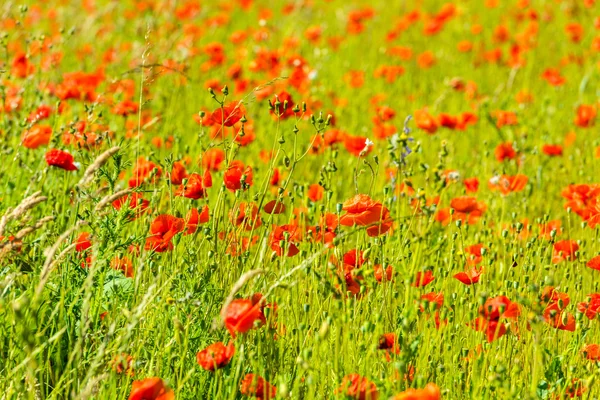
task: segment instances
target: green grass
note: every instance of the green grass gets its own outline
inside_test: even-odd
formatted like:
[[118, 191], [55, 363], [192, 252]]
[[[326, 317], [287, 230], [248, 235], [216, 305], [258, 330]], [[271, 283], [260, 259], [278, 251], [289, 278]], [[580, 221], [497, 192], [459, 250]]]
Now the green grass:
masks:
[[[277, 387], [277, 398], [306, 399], [344, 398], [338, 389], [345, 375], [358, 373], [376, 384], [381, 400], [433, 381], [446, 399], [548, 399], [562, 396], [576, 378], [586, 387], [582, 398], [598, 398], [598, 365], [582, 355], [583, 346], [600, 342], [597, 318], [589, 320], [576, 306], [598, 290], [597, 272], [585, 264], [600, 252], [598, 230], [589, 227], [575, 211], [565, 209], [561, 191], [570, 184], [598, 182], [598, 125], [582, 128], [573, 123], [579, 104], [599, 105], [598, 51], [592, 48], [600, 33], [594, 26], [600, 8], [573, 1], [550, 2], [530, 0], [528, 9], [538, 12], [538, 29], [519, 69], [507, 66], [511, 48], [532, 25], [514, 0], [489, 9], [481, 2], [455, 1], [456, 13], [436, 36], [423, 35], [423, 19], [440, 11], [443, 2], [359, 2], [375, 11], [358, 36], [346, 33], [348, 14], [360, 8], [351, 1], [291, 1], [299, 7], [286, 15], [283, 2], [256, 1], [247, 11], [230, 2], [203, 2], [200, 11], [186, 20], [176, 16], [184, 2], [155, 1], [153, 10], [139, 11], [134, 2], [96, 1], [93, 10], [84, 11], [79, 2], [11, 2], [0, 6], [0, 110], [18, 90], [20, 107], [0, 113], [0, 215], [8, 216], [24, 199], [40, 191], [43, 200], [8, 222], [0, 240], [0, 387], [4, 399], [129, 398], [133, 381], [156, 376], [164, 380], [179, 399], [241, 399], [240, 380], [248, 373], [258, 374]], [[297, 256], [277, 256], [269, 245], [273, 225], [298, 224], [302, 232], [326, 213], [344, 216], [340, 205], [358, 193], [366, 193], [389, 209], [394, 223], [389, 233], [371, 238], [362, 227], [339, 226], [333, 248], [302, 236]], [[375, 96], [397, 113], [387, 124], [402, 134], [405, 118], [426, 107], [432, 115], [474, 112], [479, 120], [463, 131], [440, 128], [431, 136], [408, 120], [411, 154], [403, 158], [394, 138], [374, 138]], [[227, 155], [204, 199], [177, 197], [168, 176], [174, 162], [188, 159], [187, 172], [203, 174], [202, 155], [215, 146]], [[184, 218], [191, 209], [209, 205], [211, 220], [189, 235], [176, 234], [173, 250], [159, 253], [144, 248], [152, 221], [163, 213]], [[219, 316], [229, 294], [250, 299], [255, 292], [265, 295], [265, 302], [278, 307], [265, 309], [267, 323], [233, 339]], [[247, 146], [238, 146], [231, 135], [211, 139], [211, 129], [193, 120], [239, 99], [257, 138]], [[163, 174], [135, 189], [150, 204], [136, 219], [131, 209], [97, 205], [127, 186], [139, 156], [154, 162]], [[505, 319], [509, 332], [493, 341], [470, 327], [487, 299], [503, 295], [520, 305], [520, 317]], [[481, 182], [475, 197], [488, 207], [476, 224], [439, 224], [434, 215], [466, 192], [461, 180], [474, 176]], [[64, 73], [101, 71], [104, 75], [95, 91], [100, 101], [62, 100], [45, 87], [62, 83]], [[313, 137], [333, 129], [325, 121], [332, 112], [336, 129], [375, 141], [371, 153], [356, 158], [341, 142], [316, 153], [309, 151]], [[576, 331], [557, 330], [545, 321], [539, 294], [549, 285], [571, 297], [564, 310], [576, 319]], [[38, 123], [53, 127], [50, 142], [35, 149], [23, 147], [21, 134], [32, 125], [26, 118], [42, 104], [68, 107]], [[195, 360], [197, 352], [218, 341], [235, 343], [236, 353], [228, 365], [214, 372], [204, 371]], [[289, 119], [276, 119], [254, 89], [263, 85], [274, 90], [269, 98], [286, 89], [301, 110]], [[348, 294], [339, 259], [352, 248], [365, 251], [366, 263], [354, 273], [364, 276], [361, 295]], [[465, 269], [466, 247], [480, 242], [484, 247], [481, 281], [468, 287], [452, 277]], [[226, 166], [235, 159], [253, 167], [253, 185], [232, 193], [222, 184]], [[77, 120], [100, 125], [98, 146], [88, 148], [62, 142]], [[528, 176], [525, 189], [505, 196], [487, 187], [489, 179], [501, 174]], [[229, 220], [241, 202], [256, 202], [262, 224], [247, 231]], [[69, 151], [81, 165], [78, 172], [47, 166], [44, 156], [50, 147]], [[113, 105], [128, 95], [110, 90], [115, 81], [131, 84], [130, 98], [141, 110], [125, 117], [112, 113]], [[552, 263], [554, 242], [568, 238], [580, 243], [576, 260]], [[433, 309], [419, 310], [421, 295], [432, 292], [445, 294], [439, 317], [448, 322], [436, 328]], [[309, 78], [300, 90], [289, 85], [292, 71], [288, 61], [297, 55], [306, 60]], [[259, 72], [252, 67], [261, 49], [277, 52], [281, 67]], [[422, 18], [390, 42], [385, 37], [408, 12], [419, 9]], [[78, 185], [86, 168], [114, 145], [120, 147], [84, 186]], [[395, 332], [401, 352], [388, 360], [378, 346], [381, 334]], [[223, 43], [225, 63], [205, 69], [205, 45]], [[391, 84], [373, 74], [382, 65], [403, 66], [405, 73]], [[27, 54], [34, 71], [19, 78], [11, 64], [20, 49]], [[511, 141], [520, 155], [502, 163], [493, 156], [497, 144]], [[519, 124], [497, 128], [492, 115], [497, 110], [515, 111]], [[111, 361], [123, 353], [133, 358], [133, 376], [113, 370]], [[539, 224], [560, 219], [563, 230], [551, 239], [539, 237]], [[90, 263], [73, 247], [82, 231], [91, 233]], [[10, 250], [7, 239], [45, 217], [51, 217]], [[135, 273], [131, 279], [110, 266], [115, 257], [129, 256]], [[567, 83], [555, 88], [540, 77], [546, 68], [559, 68]], [[477, 94], [471, 97], [448, 86], [453, 77], [477, 84]], [[393, 280], [378, 283], [373, 276], [374, 265], [393, 265]], [[571, 43], [563, 28], [574, 21], [585, 28], [580, 43]], [[269, 216], [261, 207], [281, 194], [285, 213]], [[420, 69], [415, 58], [429, 49], [438, 61], [430, 69]], [[255, 237], [254, 244], [232, 256], [230, 240]], [[240, 92], [227, 70], [237, 63], [247, 84]], [[315, 203], [308, 199], [308, 186], [317, 182], [326, 188], [323, 198]], [[364, 70], [365, 84], [358, 89], [348, 84], [346, 73]], [[435, 279], [425, 287], [413, 287], [416, 273], [431, 270]], [[410, 61], [388, 55], [393, 45], [413, 48]], [[562, 157], [550, 157], [542, 152], [543, 144], [565, 144]], [[504, 23], [511, 35], [505, 43], [494, 42], [494, 29]], [[313, 44], [303, 36], [308, 27], [321, 26], [323, 36]], [[502, 63], [485, 62], [482, 52], [502, 48]], [[436, 198], [440, 203], [417, 212], [410, 202]], [[410, 181], [417, 195], [395, 194], [395, 185]], [[242, 274], [258, 269], [262, 271], [231, 293]], [[531, 104], [518, 104], [515, 96], [524, 89], [534, 95]], [[473, 41], [473, 51], [463, 54], [455, 49], [459, 40]], [[233, 32], [248, 31], [248, 39], [236, 45], [229, 40]], [[170, 59], [186, 67], [183, 72], [162, 68]], [[61, 54], [60, 64], [44, 68], [47, 56]], [[459, 180], [446, 182], [443, 172], [458, 170]], [[213, 99], [206, 89], [209, 80], [219, 82]], [[275, 168], [282, 174], [277, 186], [269, 184]], [[403, 160], [391, 181], [386, 169]], [[42, 42], [53, 43], [42, 55], [34, 49]], [[339, 36], [343, 39], [336, 51], [327, 39]], [[265, 163], [259, 153], [272, 151], [275, 157]], [[253, 38], [261, 28], [268, 37], [262, 42]], [[475, 23], [484, 27], [479, 36], [470, 32]], [[577, 133], [573, 144], [564, 142], [570, 131]], [[107, 63], [104, 54], [116, 48], [114, 59]], [[273, 14], [262, 23], [258, 22], [267, 9]], [[213, 23], [217, 17], [229, 20], [219, 27]], [[403, 379], [414, 368], [414, 380]]]

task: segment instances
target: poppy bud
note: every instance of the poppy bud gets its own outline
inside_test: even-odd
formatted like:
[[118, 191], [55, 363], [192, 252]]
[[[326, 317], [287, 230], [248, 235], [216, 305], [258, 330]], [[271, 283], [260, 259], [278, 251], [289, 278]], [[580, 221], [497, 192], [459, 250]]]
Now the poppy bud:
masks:
[[229, 94], [229, 90], [227, 85], [226, 85], [222, 88], [221, 92], [226, 96]]

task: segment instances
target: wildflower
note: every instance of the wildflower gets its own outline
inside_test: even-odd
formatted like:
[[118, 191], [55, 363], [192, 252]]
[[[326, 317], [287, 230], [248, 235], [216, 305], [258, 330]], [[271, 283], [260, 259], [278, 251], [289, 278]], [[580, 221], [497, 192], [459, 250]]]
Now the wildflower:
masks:
[[35, 149], [41, 146], [48, 145], [52, 134], [52, 128], [48, 125], [34, 125], [29, 129], [24, 131], [22, 135], [22, 145], [27, 148], [31, 149]]
[[134, 381], [132, 387], [128, 400], [175, 400], [174, 391], [167, 387], [163, 380], [157, 377], [153, 377]]
[[150, 229], [150, 235], [146, 240], [146, 250], [153, 250], [157, 252], [162, 252], [173, 249], [173, 245], [170, 240], [178, 233], [184, 230], [185, 223], [183, 219], [166, 214], [164, 214], [156, 217], [152, 223]]
[[226, 346], [221, 342], [217, 342], [198, 352], [196, 356], [198, 364], [204, 369], [208, 371], [213, 371], [216, 369], [226, 366], [234, 355], [235, 349], [233, 342]]
[[557, 242], [553, 246], [553, 251], [552, 262], [556, 264], [564, 260], [572, 261], [577, 257], [576, 253], [579, 249], [579, 246], [576, 241], [572, 240], [562, 240]]
[[69, 171], [77, 170], [78, 168], [74, 161], [73, 156], [68, 152], [57, 149], [51, 149], [46, 152], [45, 157], [46, 161], [49, 166], [53, 166]]
[[393, 400], [441, 400], [441, 392], [439, 388], [436, 384], [432, 383], [428, 383], [423, 389], [409, 389], [393, 397]]
[[301, 237], [300, 232], [297, 226], [289, 224], [286, 225], [274, 226], [269, 237], [270, 248], [279, 256], [285, 255], [289, 257], [295, 256], [300, 251], [297, 246]]
[[266, 319], [263, 313], [261, 303], [248, 299], [234, 299], [228, 306], [225, 312], [224, 324], [234, 339], [238, 333], [245, 333], [252, 329], [256, 324], [260, 326], [266, 323]]
[[336, 392], [341, 393], [350, 398], [360, 400], [377, 400], [379, 394], [376, 385], [366, 378], [354, 373], [345, 376]]
[[224, 182], [227, 189], [233, 192], [237, 190], [245, 190], [253, 184], [253, 172], [251, 166], [245, 166], [241, 161], [233, 160], [224, 175]]
[[212, 178], [210, 174], [209, 170], [206, 170], [203, 176], [196, 173], [193, 173], [188, 177], [186, 182], [181, 184], [181, 185], [176, 192], [175, 195], [192, 199], [200, 199], [206, 197], [206, 188], [212, 187]]
[[359, 194], [343, 203], [342, 209], [347, 212], [340, 219], [340, 224], [344, 226], [369, 226], [366, 233], [370, 236], [378, 236], [385, 233], [391, 228], [392, 222], [389, 210], [383, 206], [381, 202], [375, 201], [365, 194]]
[[268, 382], [264, 378], [254, 374], [246, 374], [242, 379], [240, 383], [240, 390], [241, 394], [245, 396], [254, 397], [258, 400], [265, 400], [274, 399], [276, 396], [276, 387]]

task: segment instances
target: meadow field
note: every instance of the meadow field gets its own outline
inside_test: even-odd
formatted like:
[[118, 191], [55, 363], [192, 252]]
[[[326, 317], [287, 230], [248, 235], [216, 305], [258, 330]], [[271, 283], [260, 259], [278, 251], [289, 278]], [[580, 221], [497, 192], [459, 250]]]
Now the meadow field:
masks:
[[594, 0], [271, 0], [6, 0], [0, 3], [0, 399], [337, 399], [384, 400], [600, 398], [600, 120], [600, 3]]

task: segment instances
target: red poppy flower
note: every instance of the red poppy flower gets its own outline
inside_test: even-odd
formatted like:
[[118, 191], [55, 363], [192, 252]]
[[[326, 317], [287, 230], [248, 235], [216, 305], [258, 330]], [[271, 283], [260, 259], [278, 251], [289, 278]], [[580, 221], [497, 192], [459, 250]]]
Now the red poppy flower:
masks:
[[386, 333], [381, 335], [379, 339], [378, 345], [378, 349], [383, 350], [391, 350], [396, 354], [400, 352], [399, 343], [398, 345], [397, 337], [395, 333]]
[[72, 155], [68, 152], [57, 149], [51, 149], [46, 152], [45, 157], [46, 161], [49, 166], [53, 166], [69, 171], [77, 170], [78, 168], [74, 163], [74, 159]]
[[391, 399], [393, 400], [441, 400], [441, 392], [438, 386], [434, 383], [429, 383], [422, 389], [414, 389], [412, 388], [398, 394]]
[[479, 186], [479, 182], [478, 178], [474, 177], [470, 178], [468, 178], [464, 179], [463, 184], [464, 182], [465, 189], [467, 193], [476, 193], [478, 190]]
[[173, 163], [172, 170], [170, 176], [171, 183], [174, 185], [179, 185], [182, 183], [183, 179], [187, 177], [188, 175], [185, 167], [182, 162], [177, 161]]
[[560, 292], [553, 287], [545, 287], [540, 297], [541, 304], [544, 308], [543, 315], [546, 322], [555, 328], [561, 330], [574, 331], [576, 328], [575, 318], [572, 314], [565, 311], [570, 302], [570, 299], [567, 293]]
[[369, 142], [367, 138], [362, 136], [345, 135], [343, 141], [344, 139], [344, 145], [347, 151], [351, 154], [357, 157], [366, 155], [372, 150], [372, 146], [368, 144]]
[[563, 146], [559, 145], [556, 145], [546, 144], [542, 146], [542, 152], [547, 155], [550, 156], [562, 156], [563, 154]]
[[384, 281], [391, 281], [393, 277], [393, 267], [389, 264], [385, 269], [382, 265], [378, 264], [373, 267], [374, 274], [376, 281], [380, 283]]
[[148, 200], [143, 199], [140, 193], [135, 192], [128, 195], [123, 196], [116, 200], [111, 203], [116, 210], [120, 210], [126, 203], [131, 210], [135, 210], [137, 215], [141, 214], [147, 210], [150, 204]]
[[308, 197], [311, 201], [316, 202], [322, 199], [324, 192], [324, 188], [318, 184], [311, 184], [308, 189], [308, 194], [307, 192]]
[[92, 244], [89, 238], [90, 238], [90, 233], [88, 232], [82, 232], [78, 237], [76, 241], [76, 246], [75, 250], [78, 252], [83, 252], [88, 249], [92, 247]]
[[230, 210], [229, 215], [230, 220], [233, 225], [243, 227], [243, 229], [247, 231], [251, 231], [261, 226], [262, 224], [259, 214], [258, 206], [252, 202], [249, 203], [243, 202], [239, 204], [239, 206]]
[[202, 157], [202, 165], [205, 169], [209, 169], [213, 171], [216, 171], [220, 169], [220, 164], [224, 161], [226, 157], [225, 153], [222, 149], [214, 147], [207, 150]]
[[600, 311], [600, 293], [594, 293], [589, 295], [588, 296], [587, 301], [579, 303], [577, 307], [579, 312], [584, 313], [589, 320], [593, 320]]
[[511, 160], [516, 158], [517, 154], [514, 148], [513, 147], [512, 143], [508, 142], [504, 143], [502, 143], [497, 146], [495, 150], [495, 156], [498, 161], [502, 162], [506, 160]]
[[132, 388], [128, 400], [175, 400], [174, 392], [169, 388], [168, 388], [163, 380], [157, 377], [152, 377], [137, 381], [137, 380], [133, 382]]
[[228, 306], [225, 313], [224, 324], [234, 339], [238, 333], [245, 333], [251, 329], [254, 328], [256, 323], [260, 326], [266, 323], [266, 319], [262, 310], [261, 304], [248, 299], [235, 299]]
[[481, 244], [473, 244], [475, 245], [467, 246], [464, 251], [468, 254], [467, 259], [467, 263], [470, 265], [476, 265], [480, 263], [482, 261], [483, 257], [482, 251], [485, 247]]
[[181, 184], [181, 185], [176, 192], [175, 195], [192, 199], [200, 199], [206, 197], [206, 188], [211, 187], [212, 185], [212, 179], [208, 170], [206, 170], [203, 177], [196, 173], [193, 173], [188, 177], [186, 182]]
[[128, 278], [134, 278], [134, 273], [133, 264], [131, 260], [127, 257], [121, 257], [117, 256], [112, 259], [110, 264], [111, 268], [123, 272], [124, 276]]
[[467, 196], [461, 196], [451, 200], [450, 207], [454, 210], [454, 214], [450, 214], [449, 209], [442, 209], [437, 212], [435, 217], [437, 221], [445, 225], [452, 221], [461, 221], [470, 224], [475, 224], [483, 214], [487, 208], [483, 202], [478, 202], [476, 198]]
[[576, 112], [576, 116], [574, 120], [574, 124], [582, 128], [587, 128], [593, 126], [594, 124], [597, 113], [596, 107], [592, 105], [588, 105], [582, 104], [577, 108]]
[[336, 392], [338, 393], [342, 393], [344, 396], [359, 400], [377, 400], [379, 395], [376, 385], [365, 377], [363, 377], [358, 374], [350, 374], [345, 376]]
[[293, 109], [295, 104], [291, 96], [288, 92], [283, 91], [279, 93], [276, 97], [271, 100], [271, 104], [275, 107], [276, 102], [282, 103], [279, 105], [279, 109], [275, 109], [271, 110], [272, 115], [280, 114], [280, 119], [286, 119], [291, 117], [295, 115]]
[[434, 134], [438, 128], [438, 124], [435, 118], [425, 110], [417, 110], [414, 114], [415, 122], [417, 127], [423, 130], [429, 134]]
[[216, 109], [211, 115], [211, 119], [214, 124], [218, 125], [222, 125], [226, 127], [231, 127], [241, 120], [243, 113], [241, 106], [241, 102], [233, 102], [222, 108]]
[[528, 181], [528, 177], [522, 174], [518, 174], [513, 176], [503, 175], [494, 177], [489, 180], [488, 185], [492, 191], [496, 190], [500, 190], [503, 195], [508, 195], [509, 193], [522, 191], [525, 188]]
[[562, 240], [557, 242], [553, 246], [553, 251], [552, 262], [556, 264], [564, 260], [571, 261], [577, 258], [576, 253], [579, 249], [579, 246], [576, 241], [572, 240]]
[[589, 360], [596, 361], [600, 361], [600, 345], [596, 344], [588, 344], [583, 347], [582, 351], [581, 351], [585, 358]]
[[251, 167], [249, 166], [244, 167], [244, 164], [240, 161], [232, 161], [230, 165], [224, 175], [224, 182], [227, 189], [233, 192], [241, 189], [245, 190], [253, 184], [253, 172]]
[[133, 188], [142, 185], [153, 173], [154, 179], [158, 179], [162, 174], [162, 169], [152, 161], [149, 161], [142, 157], [139, 157], [137, 161], [135, 166], [133, 170], [133, 177], [129, 181], [129, 187]]
[[213, 371], [216, 369], [224, 367], [229, 363], [235, 352], [235, 348], [233, 342], [226, 346], [221, 342], [217, 342], [198, 352], [196, 356], [198, 364], [204, 369], [208, 371]]
[[377, 236], [386, 232], [391, 228], [392, 222], [389, 211], [382, 203], [374, 200], [365, 194], [359, 194], [343, 203], [342, 209], [347, 212], [340, 219], [340, 224], [344, 226], [367, 226], [377, 224], [366, 229], [369, 236]]
[[173, 245], [170, 240], [178, 233], [183, 231], [185, 226], [185, 222], [182, 218], [178, 218], [167, 214], [163, 214], [156, 217], [151, 225], [150, 232], [151, 236], [146, 239], [146, 244], [145, 246], [146, 250], [153, 250], [157, 252], [162, 252], [173, 249]]
[[204, 206], [201, 213], [198, 212], [198, 209], [194, 208], [191, 209], [186, 216], [185, 221], [185, 235], [189, 235], [196, 232], [199, 224], [206, 224], [209, 220], [209, 210], [208, 206]]
[[285, 212], [285, 206], [281, 201], [275, 200], [271, 200], [263, 207], [263, 211], [267, 213], [268, 214], [280, 214]]
[[134, 371], [133, 366], [134, 360], [131, 355], [125, 353], [121, 353], [113, 358], [111, 361], [111, 367], [116, 373], [121, 374], [125, 372], [127, 376], [134, 377]]
[[586, 266], [592, 269], [596, 270], [600, 270], [600, 255], [598, 255], [589, 260], [586, 264]]
[[[274, 226], [269, 238], [270, 245], [271, 249], [275, 251], [278, 256], [287, 255], [285, 256], [292, 257], [299, 253], [297, 245], [301, 237], [299, 229], [297, 226], [289, 224], [290, 225]], [[287, 247], [287, 254], [285, 251]]]
[[420, 272], [420, 271], [416, 273], [415, 278], [412, 284], [412, 286], [417, 287], [425, 287], [435, 279], [431, 270], [428, 270], [424, 272]]
[[455, 278], [461, 282], [466, 285], [470, 285], [479, 282], [480, 277], [483, 271], [481, 268], [472, 268], [464, 272], [460, 272], [454, 275], [454, 279]]
[[268, 382], [263, 378], [257, 375], [253, 374], [247, 374], [242, 379], [240, 383], [240, 390], [241, 394], [245, 396], [254, 397], [258, 400], [268, 400], [276, 398], [276, 387]]

